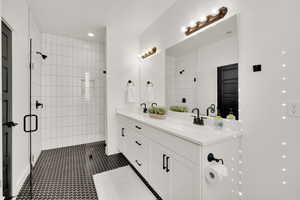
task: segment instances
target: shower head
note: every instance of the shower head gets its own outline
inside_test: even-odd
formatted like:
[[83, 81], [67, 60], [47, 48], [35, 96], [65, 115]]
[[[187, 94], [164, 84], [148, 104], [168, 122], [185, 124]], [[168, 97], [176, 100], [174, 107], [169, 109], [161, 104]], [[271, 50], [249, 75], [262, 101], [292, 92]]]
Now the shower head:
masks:
[[47, 57], [47, 55], [41, 53], [41, 52], [37, 52], [35, 53], [41, 55], [42, 59], [44, 59], [44, 61]]

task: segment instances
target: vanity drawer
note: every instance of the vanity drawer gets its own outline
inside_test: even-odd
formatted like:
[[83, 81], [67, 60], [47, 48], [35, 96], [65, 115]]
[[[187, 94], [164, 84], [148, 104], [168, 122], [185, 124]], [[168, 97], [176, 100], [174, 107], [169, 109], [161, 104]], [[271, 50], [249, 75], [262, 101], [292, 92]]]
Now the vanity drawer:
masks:
[[132, 140], [131, 145], [133, 146], [134, 154], [134, 158], [132, 162], [132, 163], [141, 174], [146, 178], [148, 177], [148, 169], [149, 151], [149, 144], [148, 139], [143, 136], [136, 133], [135, 137], [132, 138]]

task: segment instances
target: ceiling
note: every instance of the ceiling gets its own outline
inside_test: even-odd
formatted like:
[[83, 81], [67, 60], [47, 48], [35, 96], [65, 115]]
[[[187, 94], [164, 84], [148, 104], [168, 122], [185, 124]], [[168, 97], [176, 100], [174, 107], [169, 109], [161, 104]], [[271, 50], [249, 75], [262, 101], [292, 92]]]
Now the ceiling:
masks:
[[158, 18], [167, 9], [173, 4], [176, 0], [116, 0], [29, 0], [31, 11], [42, 33], [50, 33], [75, 37], [83, 39], [89, 39], [86, 35], [90, 32], [95, 33], [95, 39], [102, 41], [105, 41], [105, 28], [107, 25], [114, 24], [127, 25], [123, 27], [134, 32], [135, 34], [139, 34]]

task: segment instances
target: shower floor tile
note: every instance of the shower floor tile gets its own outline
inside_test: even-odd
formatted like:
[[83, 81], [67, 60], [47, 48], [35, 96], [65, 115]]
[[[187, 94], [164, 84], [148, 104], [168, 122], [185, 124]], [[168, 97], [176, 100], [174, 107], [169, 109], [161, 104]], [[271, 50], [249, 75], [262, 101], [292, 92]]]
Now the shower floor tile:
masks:
[[[114, 169], [128, 165], [128, 162], [125, 157], [121, 154], [110, 156], [105, 155], [105, 146], [104, 142], [93, 143], [56, 149], [44, 151], [41, 154], [33, 170], [33, 200], [98, 200], [97, 195], [92, 176], [95, 174]], [[29, 178], [27, 178], [16, 200], [29, 200], [30, 198]]]

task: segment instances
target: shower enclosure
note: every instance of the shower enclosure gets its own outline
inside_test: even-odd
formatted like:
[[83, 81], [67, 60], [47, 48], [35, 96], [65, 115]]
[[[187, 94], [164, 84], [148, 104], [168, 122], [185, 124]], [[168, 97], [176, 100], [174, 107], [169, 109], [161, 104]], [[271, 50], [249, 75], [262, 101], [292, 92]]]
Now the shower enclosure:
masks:
[[23, 117], [23, 129], [28, 136], [29, 158], [29, 174], [17, 199], [35, 199], [44, 197], [45, 193], [51, 195], [52, 200], [64, 198], [63, 189], [67, 187], [71, 195], [81, 195], [85, 199], [89, 192], [83, 185], [93, 185], [92, 181], [94, 152], [99, 150], [99, 146], [104, 146], [105, 118], [105, 72], [105, 45], [97, 40], [88, 40], [56, 34], [41, 33], [29, 11], [29, 40], [29, 69], [28, 73], [29, 79], [29, 112]]

